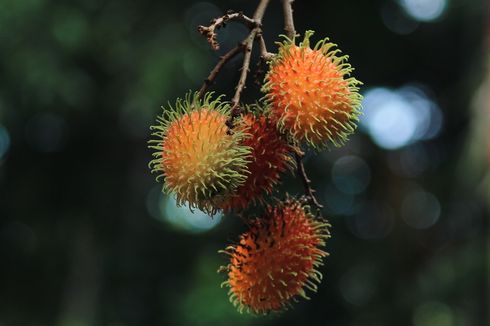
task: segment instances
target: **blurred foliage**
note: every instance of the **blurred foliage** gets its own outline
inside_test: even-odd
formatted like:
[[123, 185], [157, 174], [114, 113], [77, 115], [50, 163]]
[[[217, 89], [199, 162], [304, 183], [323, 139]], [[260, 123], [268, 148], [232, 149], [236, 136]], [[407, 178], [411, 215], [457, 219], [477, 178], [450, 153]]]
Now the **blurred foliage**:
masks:
[[[366, 133], [358, 132], [346, 147], [307, 158], [307, 167], [333, 225], [333, 237], [326, 248], [331, 254], [322, 270], [325, 280], [311, 301], [298, 303], [293, 311], [265, 317], [239, 315], [228, 301], [226, 291], [218, 286], [225, 277], [215, 272], [226, 260], [215, 252], [245, 229], [238, 218], [225, 216], [218, 226], [204, 233], [187, 232], [168, 224], [163, 210], [158, 217], [157, 196], [149, 196], [155, 183], [146, 166], [151, 154], [146, 147], [150, 126], [160, 106], [198, 87], [221, 53], [235, 44], [246, 32], [241, 25], [231, 24], [220, 32], [222, 50], [214, 54], [195, 28], [231, 8], [251, 14], [257, 1], [233, 1], [25, 0], [0, 0], [0, 325], [327, 325], [409, 325], [424, 326], [489, 325], [489, 247], [488, 188], [478, 186], [486, 174], [488, 180], [489, 157], [482, 154], [490, 141], [481, 122], [488, 118], [488, 97], [474, 101], [477, 90], [486, 95], [489, 89], [479, 85], [484, 80], [489, 52], [484, 43], [488, 6], [485, 0], [449, 0], [443, 15], [431, 22], [418, 22], [404, 14], [401, 6], [406, 0], [295, 1], [297, 31], [317, 30], [316, 38], [328, 36], [347, 54], [366, 90], [375, 87], [399, 88], [410, 83], [422, 84], [443, 113], [444, 123], [440, 135], [392, 151], [376, 146]], [[332, 168], [344, 156], [358, 157], [369, 170], [368, 182], [356, 195], [340, 193]], [[410, 225], [414, 212], [403, 215], [402, 208], [406, 195], [420, 190], [436, 198], [440, 210], [430, 227], [416, 228]], [[271, 50], [283, 28], [279, 1], [272, 0], [264, 21], [265, 36]], [[231, 97], [241, 61], [234, 59], [219, 76], [214, 89]], [[283, 189], [295, 194], [302, 191], [298, 180], [286, 175]], [[261, 94], [251, 82], [243, 99], [253, 101]], [[416, 173], [399, 173], [406, 159], [413, 163]]]

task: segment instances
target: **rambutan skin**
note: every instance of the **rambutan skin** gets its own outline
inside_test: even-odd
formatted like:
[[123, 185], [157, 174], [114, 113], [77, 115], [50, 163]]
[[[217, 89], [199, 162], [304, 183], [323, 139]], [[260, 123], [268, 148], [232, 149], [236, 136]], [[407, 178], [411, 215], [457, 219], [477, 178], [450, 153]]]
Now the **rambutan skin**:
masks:
[[229, 287], [230, 301], [241, 311], [245, 310], [257, 314], [264, 314], [274, 311], [279, 311], [291, 305], [291, 300], [301, 297], [308, 299], [305, 288], [315, 292], [322, 277], [321, 273], [316, 270], [322, 263], [322, 258], [328, 255], [319, 248], [325, 245], [325, 240], [330, 237], [328, 229], [329, 225], [315, 218], [309, 211], [309, 207], [297, 200], [289, 199], [274, 206], [268, 206], [265, 213], [262, 217], [251, 221], [248, 231], [242, 234], [238, 244], [226, 248], [223, 252], [230, 256], [230, 262], [228, 266], [221, 268], [228, 271], [228, 280], [222, 284]]
[[314, 49], [310, 48], [309, 39], [313, 32], [308, 30], [302, 43], [298, 46], [294, 44], [294, 40], [287, 40], [281, 43], [278, 54], [272, 61], [265, 79], [263, 90], [266, 94], [265, 98], [270, 107], [271, 118], [276, 122], [281, 130], [290, 134], [299, 142], [303, 141], [315, 148], [322, 148], [331, 144], [338, 146], [342, 145], [350, 134], [354, 132], [360, 111], [361, 97], [358, 86], [362, 83], [352, 77], [348, 77], [353, 69], [347, 62], [348, 56], [338, 56], [340, 49], [332, 50], [336, 45], [325, 40], [318, 42]]
[[250, 203], [263, 202], [263, 198], [264, 194], [270, 194], [279, 181], [281, 173], [294, 166], [294, 161], [291, 157], [292, 148], [277, 130], [276, 125], [263, 115], [256, 115], [249, 113], [241, 117], [243, 131], [250, 136], [242, 139], [242, 145], [252, 148], [247, 169], [250, 173], [245, 181], [230, 198], [223, 202], [222, 208], [226, 211], [235, 211], [245, 209]]
[[188, 202], [191, 209], [198, 208], [209, 214], [214, 214], [222, 201], [235, 191], [237, 187], [245, 182], [248, 172], [246, 168], [250, 149], [241, 144], [246, 135], [239, 131], [230, 133], [226, 123], [229, 118], [229, 104], [221, 102], [219, 98], [211, 102], [211, 95], [207, 94], [202, 101], [197, 94], [189, 94], [185, 100], [178, 100], [176, 106], [167, 110], [157, 120], [158, 124], [152, 127], [154, 139], [150, 140], [150, 147], [156, 151], [152, 154], [154, 158], [150, 163], [150, 169], [164, 179], [163, 189], [165, 193], [175, 194], [177, 203], [181, 205]]

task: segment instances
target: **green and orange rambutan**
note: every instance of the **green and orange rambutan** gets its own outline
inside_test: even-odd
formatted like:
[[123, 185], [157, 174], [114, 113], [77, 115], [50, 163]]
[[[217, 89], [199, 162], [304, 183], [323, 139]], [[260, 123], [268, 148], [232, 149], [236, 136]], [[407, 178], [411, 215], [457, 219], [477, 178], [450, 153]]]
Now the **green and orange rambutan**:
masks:
[[279, 181], [281, 173], [294, 165], [291, 155], [293, 149], [277, 130], [276, 125], [263, 115], [259, 114], [255, 115], [251, 113], [247, 113], [240, 118], [241, 122], [240, 127], [250, 136], [242, 139], [242, 145], [251, 148], [251, 152], [247, 169], [250, 173], [244, 183], [237, 188], [236, 192], [223, 202], [222, 208], [226, 211], [235, 211], [244, 209], [252, 203], [263, 202], [263, 196], [266, 194], [271, 194], [275, 186]]
[[227, 247], [223, 252], [230, 256], [230, 261], [228, 265], [219, 269], [227, 271], [229, 279], [222, 284], [229, 287], [229, 293], [230, 301], [241, 311], [245, 310], [257, 314], [264, 314], [285, 309], [300, 297], [308, 299], [305, 288], [315, 292], [322, 276], [317, 269], [322, 263], [322, 258], [328, 255], [321, 248], [329, 237], [328, 224], [318, 219], [310, 213], [309, 207], [299, 200], [289, 198], [273, 206], [268, 206], [265, 213], [262, 217], [252, 220], [249, 225], [249, 230], [242, 234], [238, 244]]
[[189, 93], [184, 100], [178, 98], [175, 107], [164, 108], [163, 114], [157, 118], [157, 124], [151, 127], [153, 139], [149, 140], [150, 148], [154, 149], [153, 159], [150, 163], [151, 171], [159, 174], [158, 178], [163, 177], [163, 192], [171, 194], [175, 194], [177, 203], [181, 205], [187, 202], [190, 208], [197, 208], [209, 214], [213, 215], [224, 199], [229, 197], [238, 187], [244, 183], [248, 175], [247, 166], [250, 148], [242, 144], [247, 135], [239, 127], [231, 132], [226, 124], [230, 117], [230, 105], [219, 98], [212, 100], [212, 94], [208, 93], [201, 100], [197, 94]]
[[349, 77], [353, 69], [347, 61], [348, 55], [339, 56], [340, 50], [336, 49], [336, 45], [325, 39], [319, 42], [311, 49], [309, 40], [313, 32], [307, 31], [303, 40], [299, 45], [295, 45], [295, 40], [286, 39], [280, 44], [278, 54], [271, 60], [270, 67], [265, 79], [263, 90], [266, 94], [265, 98], [270, 106], [271, 118], [276, 121], [280, 130], [288, 133], [298, 141], [303, 141], [315, 148], [322, 148], [331, 144], [338, 146], [342, 145], [350, 134], [355, 130], [360, 112], [361, 97], [358, 86], [362, 83], [353, 77]]

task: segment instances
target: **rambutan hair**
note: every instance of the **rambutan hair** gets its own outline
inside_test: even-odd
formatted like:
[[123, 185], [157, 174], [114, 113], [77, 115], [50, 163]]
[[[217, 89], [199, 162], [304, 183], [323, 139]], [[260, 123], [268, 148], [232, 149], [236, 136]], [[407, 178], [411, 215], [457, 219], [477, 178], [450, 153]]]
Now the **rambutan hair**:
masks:
[[175, 194], [177, 203], [181, 205], [188, 202], [190, 208], [198, 208], [211, 215], [215, 213], [222, 201], [235, 191], [237, 187], [244, 183], [248, 174], [247, 166], [250, 148], [242, 144], [247, 134], [238, 128], [231, 133], [226, 123], [230, 117], [230, 105], [226, 102], [221, 101], [221, 97], [211, 100], [212, 93], [208, 93], [201, 100], [198, 94], [188, 93], [184, 100], [178, 99], [174, 107], [164, 108], [162, 115], [158, 116], [156, 125], [151, 127], [153, 139], [149, 140], [150, 148], [154, 149], [153, 158], [149, 165], [152, 171], [158, 173], [157, 180], [163, 178], [163, 192], [170, 194]]
[[248, 113], [240, 117], [241, 123], [241, 128], [250, 136], [243, 139], [241, 144], [251, 148], [251, 152], [247, 169], [250, 173], [244, 183], [237, 188], [234, 194], [224, 201], [222, 206], [225, 211], [241, 210], [246, 208], [251, 203], [255, 204], [257, 202], [263, 203], [263, 195], [272, 193], [274, 186], [278, 184], [281, 173], [294, 166], [294, 161], [291, 156], [292, 148], [285, 139], [281, 135], [274, 124], [265, 116], [259, 113], [254, 114]]
[[308, 298], [305, 289], [315, 291], [322, 278], [321, 274], [317, 269], [322, 263], [322, 258], [328, 254], [319, 248], [325, 245], [325, 240], [330, 237], [328, 229], [330, 225], [312, 215], [307, 205], [296, 199], [289, 198], [282, 202], [267, 207], [264, 215], [251, 221], [249, 225], [249, 230], [242, 234], [238, 244], [229, 246], [222, 252], [230, 256], [230, 264], [220, 269], [228, 272], [228, 280], [222, 283], [229, 288], [230, 301], [237, 307], [240, 312], [244, 310], [257, 314], [265, 314], [270, 312], [283, 310], [299, 297]]
[[353, 69], [347, 61], [348, 55], [339, 56], [340, 50], [335, 49], [336, 44], [328, 42], [328, 38], [320, 41], [311, 49], [309, 40], [314, 31], [307, 31], [303, 41], [297, 46], [294, 39], [285, 38], [279, 45], [279, 52], [272, 60], [262, 89], [265, 94], [265, 99], [270, 107], [271, 118], [276, 121], [281, 132], [287, 132], [297, 141], [304, 141], [309, 145], [315, 148], [320, 149], [331, 144], [338, 146], [343, 145], [351, 133], [355, 130], [360, 112], [362, 97], [359, 93], [358, 85], [363, 84], [353, 77], [349, 77]]

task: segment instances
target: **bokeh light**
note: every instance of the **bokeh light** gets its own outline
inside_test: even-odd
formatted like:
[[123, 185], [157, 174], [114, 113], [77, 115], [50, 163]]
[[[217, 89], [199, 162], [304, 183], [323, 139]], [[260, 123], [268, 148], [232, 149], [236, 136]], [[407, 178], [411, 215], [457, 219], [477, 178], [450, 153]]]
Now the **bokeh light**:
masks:
[[335, 162], [332, 168], [332, 179], [335, 186], [342, 192], [346, 194], [358, 194], [364, 191], [367, 187], [371, 179], [370, 169], [366, 162], [358, 156], [349, 155], [340, 158]]
[[222, 214], [218, 213], [212, 217], [198, 209], [192, 209], [192, 212], [187, 205], [179, 206], [177, 204], [174, 196], [167, 196], [161, 193], [161, 188], [157, 186], [150, 191], [147, 197], [147, 209], [150, 215], [158, 220], [166, 223], [177, 229], [193, 233], [198, 233], [207, 231], [217, 226], [221, 222]]
[[176, 324], [197, 326], [218, 325], [228, 325], [239, 326], [256, 325], [256, 320], [255, 316], [237, 313], [235, 307], [226, 300], [226, 294], [223, 289], [216, 285], [222, 283], [224, 278], [222, 273], [216, 273], [216, 267], [226, 262], [222, 258], [212, 254], [216, 248], [207, 248], [206, 254], [201, 255], [196, 261], [196, 266], [193, 267], [193, 277], [185, 292], [180, 297], [181, 303], [175, 307], [180, 310], [181, 317]]
[[428, 170], [432, 165], [436, 165], [438, 162], [438, 156], [435, 150], [429, 153], [428, 147], [421, 143], [417, 143], [405, 147], [395, 152], [390, 152], [387, 158], [390, 169], [395, 173], [400, 176], [413, 178], [419, 176]]
[[401, 212], [402, 219], [409, 225], [417, 229], [425, 229], [430, 227], [436, 223], [439, 218], [441, 211], [441, 206], [439, 200], [431, 193], [421, 190], [416, 190], [407, 194], [402, 203]]
[[223, 14], [221, 9], [214, 4], [210, 2], [201, 1], [194, 4], [188, 8], [185, 14], [185, 20], [186, 26], [189, 36], [195, 44], [201, 47], [206, 50], [208, 50], [208, 45], [203, 39], [196, 31], [197, 26], [209, 23], [210, 20]]
[[347, 219], [348, 226], [352, 233], [359, 238], [366, 240], [378, 240], [387, 237], [393, 228], [394, 220], [394, 213], [392, 208], [382, 202], [372, 201], [364, 204], [359, 213]]
[[416, 112], [417, 127], [414, 136], [415, 140], [425, 140], [432, 139], [440, 133], [442, 127], [443, 119], [442, 113], [439, 107], [428, 95], [426, 90], [423, 86], [415, 85], [405, 85], [398, 90], [398, 92], [403, 98], [406, 101], [410, 104], [411, 110]]
[[361, 118], [361, 129], [369, 134], [374, 142], [380, 147], [385, 149], [392, 150], [398, 149], [415, 142], [419, 140], [424, 140], [436, 137], [440, 132], [442, 125], [442, 114], [436, 103], [429, 98], [424, 89], [418, 86], [412, 85], [407, 85], [397, 90], [393, 90], [383, 87], [372, 88], [365, 93], [363, 102], [364, 114]]
[[148, 126], [154, 122], [154, 112], [147, 109], [153, 107], [153, 103], [147, 99], [142, 97], [134, 96], [129, 99], [121, 108], [119, 114], [119, 124], [122, 131], [132, 138], [141, 139], [146, 139], [148, 136]]
[[189, 51], [183, 54], [182, 61], [182, 67], [185, 75], [191, 82], [196, 84], [196, 85], [201, 83], [203, 79], [207, 74], [206, 70], [207, 66], [203, 64], [202, 59], [199, 58], [198, 54], [192, 51]]
[[439, 302], [425, 302], [416, 308], [413, 318], [413, 322], [414, 326], [454, 326], [454, 318], [453, 314], [451, 310], [446, 304]]
[[380, 7], [380, 12], [382, 20], [385, 26], [391, 31], [397, 34], [402, 35], [407, 35], [415, 31], [420, 23], [412, 19], [400, 5], [391, 1], [386, 1], [384, 5]]
[[0, 126], [0, 158], [1, 160], [8, 150], [10, 146], [10, 137], [8, 132], [6, 128], [1, 125]]
[[358, 213], [361, 206], [363, 202], [361, 198], [352, 194], [345, 193], [339, 190], [336, 186], [332, 184], [328, 184], [325, 189], [325, 208], [327, 215], [332, 216], [342, 215], [347, 216], [352, 215]]
[[362, 306], [368, 303], [376, 293], [378, 289], [377, 271], [374, 264], [367, 264], [355, 265], [348, 270], [341, 278], [339, 284], [339, 289], [345, 301], [356, 306]]
[[52, 28], [52, 33], [55, 38], [61, 45], [70, 49], [74, 49], [79, 47], [87, 40], [89, 32], [89, 24], [82, 13], [72, 8], [61, 8], [54, 14], [51, 30]]
[[447, 0], [400, 0], [400, 4], [409, 15], [416, 20], [423, 22], [429, 22], [438, 19], [444, 12], [447, 6]]

